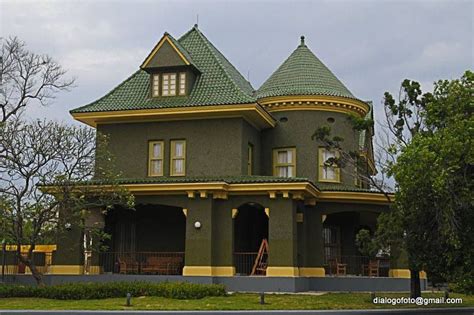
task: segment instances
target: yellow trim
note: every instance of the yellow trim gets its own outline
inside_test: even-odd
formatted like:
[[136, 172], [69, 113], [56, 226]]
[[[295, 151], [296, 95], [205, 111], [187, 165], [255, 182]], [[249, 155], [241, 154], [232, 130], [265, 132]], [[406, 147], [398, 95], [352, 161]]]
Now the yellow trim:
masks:
[[233, 208], [231, 212], [232, 214], [232, 219], [235, 219], [238, 214], [238, 212], [239, 212], [237, 208]]
[[299, 270], [299, 275], [302, 277], [325, 277], [325, 269], [321, 267], [300, 267]]
[[362, 157], [366, 160], [370, 170], [372, 174], [372, 175], [376, 175], [377, 173], [376, 167], [374, 162], [373, 159], [374, 158], [369, 158], [366, 152], [361, 152], [360, 155]]
[[257, 103], [250, 103], [248, 104], [220, 105], [171, 108], [145, 109], [133, 110], [108, 111], [79, 113], [72, 113], [73, 118], [90, 126], [95, 127], [99, 124], [106, 123], [115, 123], [120, 122], [124, 123], [142, 121], [166, 121], [192, 119], [206, 119], [236, 117], [242, 117], [250, 123], [260, 129], [264, 128], [273, 127], [276, 125], [274, 118]]
[[183, 269], [183, 276], [234, 276], [235, 274], [235, 267], [233, 266], [185, 266]]
[[[292, 176], [287, 176], [290, 177], [296, 177], [297, 170], [296, 169], [296, 148], [294, 147], [288, 147], [284, 148], [274, 148], [273, 151], [273, 159], [272, 163], [273, 167], [273, 175], [275, 176], [279, 176], [278, 169], [280, 167], [291, 167], [293, 168], [293, 172]], [[278, 152], [282, 152], [281, 151], [291, 152], [292, 156], [292, 162], [290, 163], [278, 163]]]
[[391, 204], [394, 200], [394, 194], [388, 194], [391, 202], [389, 202], [384, 194], [380, 193], [355, 192], [354, 192], [324, 191], [326, 192], [320, 192], [319, 197], [319, 201], [344, 202], [366, 203], [379, 204]]
[[[321, 182], [339, 183], [341, 182], [340, 177], [340, 169], [339, 167], [331, 166], [333, 167], [336, 174], [336, 179], [327, 179], [323, 177], [323, 168], [325, 167], [323, 159], [323, 152], [328, 150], [326, 148], [322, 147], [321, 146], [318, 150], [318, 166], [319, 164], [318, 173], [318, 181]], [[335, 150], [335, 156], [339, 158], [339, 152]]]
[[[228, 184], [224, 182], [209, 182], [207, 183], [172, 183], [150, 184], [124, 184], [120, 186], [134, 194], [139, 195], [146, 195], [151, 194], [155, 195], [184, 194], [188, 197], [191, 192], [206, 191], [210, 193], [219, 192], [227, 192], [233, 194], [247, 194], [266, 195], [270, 192], [278, 193], [300, 191], [304, 192], [305, 198], [315, 198], [319, 201], [334, 202], [351, 202], [377, 204], [390, 204], [394, 199], [394, 195], [389, 193], [390, 203], [382, 193], [352, 192], [328, 191], [320, 192], [314, 185], [308, 182], [300, 183], [261, 183], [239, 184]], [[58, 191], [56, 186], [42, 186], [42, 191], [48, 192], [53, 194]], [[103, 189], [108, 187], [113, 188], [109, 185], [97, 186], [89, 185], [91, 191], [100, 187]]]
[[264, 211], [267, 217], [269, 218], [270, 216], [270, 208], [265, 208]]
[[298, 277], [299, 275], [299, 268], [297, 267], [284, 267], [268, 266], [266, 272], [266, 276], [271, 277]]
[[142, 64], [141, 67], [142, 69], [147, 67], [148, 63], [152, 60], [155, 55], [164, 43], [166, 41], [168, 42], [177, 53], [186, 65], [190, 65], [190, 63], [185, 57], [177, 48], [169, 38], [167, 33], [162, 38], [153, 49], [151, 53]]
[[[57, 245], [35, 245], [34, 253], [35, 252], [46, 252], [44, 253], [51, 252], [57, 250]], [[16, 251], [17, 247], [16, 245], [6, 245], [6, 250], [9, 251]], [[21, 252], [26, 252], [29, 250], [30, 246], [31, 245], [21, 245]]]
[[[396, 278], [403, 278], [407, 279], [411, 278], [411, 271], [408, 269], [389, 269], [389, 277]], [[427, 279], [427, 275], [425, 271], [420, 271], [419, 274], [420, 279]]]
[[[148, 152], [148, 176], [150, 177], [154, 177], [163, 176], [164, 160], [164, 141], [149, 141]], [[152, 162], [157, 160], [160, 161], [161, 159], [161, 168], [160, 172], [156, 174], [152, 173]], [[154, 145], [156, 144], [161, 144], [161, 149], [160, 156], [156, 158], [153, 154], [154, 152]]]
[[370, 108], [367, 104], [359, 100], [346, 98], [342, 97], [332, 96], [304, 95], [298, 95], [294, 96], [283, 96], [263, 98], [258, 101], [268, 112], [289, 111], [297, 110], [299, 111], [306, 110], [314, 110], [338, 112], [348, 114], [356, 114], [364, 118]]
[[[186, 172], [186, 140], [171, 140], [170, 143], [171, 148], [170, 163], [170, 176], [185, 176]], [[183, 160], [183, 172], [181, 173], [176, 172], [175, 166], [174, 162], [177, 160]], [[176, 145], [180, 143], [183, 144], [183, 155], [181, 156], [176, 156]]]
[[49, 274], [64, 275], [79, 275], [84, 273], [84, 266], [82, 265], [53, 265], [49, 266]]

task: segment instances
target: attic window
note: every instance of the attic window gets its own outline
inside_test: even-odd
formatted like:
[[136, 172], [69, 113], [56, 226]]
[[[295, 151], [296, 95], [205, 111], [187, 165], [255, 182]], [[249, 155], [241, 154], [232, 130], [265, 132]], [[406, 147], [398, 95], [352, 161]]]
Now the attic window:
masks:
[[179, 74], [179, 95], [185, 95], [186, 93], [186, 74], [187, 73], [183, 72]]
[[159, 96], [159, 74], [155, 74], [153, 75], [152, 86], [152, 96], [155, 97]]
[[168, 74], [163, 74], [162, 79], [162, 95], [165, 96], [175, 96], [176, 94], [176, 77], [177, 77], [176, 73], [166, 73]]

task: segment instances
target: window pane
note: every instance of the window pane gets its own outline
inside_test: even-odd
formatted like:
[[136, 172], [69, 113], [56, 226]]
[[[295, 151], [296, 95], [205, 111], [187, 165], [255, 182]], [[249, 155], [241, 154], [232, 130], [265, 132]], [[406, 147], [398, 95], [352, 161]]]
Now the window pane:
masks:
[[288, 150], [287, 153], [287, 162], [289, 163], [293, 163], [293, 153], [292, 155], [293, 151], [292, 150]]
[[175, 156], [178, 157], [183, 157], [184, 155], [184, 143], [182, 142], [176, 142], [175, 145]]
[[151, 173], [154, 175], [163, 173], [162, 172], [162, 160], [152, 160], [151, 163]]
[[288, 156], [287, 151], [278, 151], [278, 155], [277, 160], [279, 164], [284, 164], [288, 163]]
[[294, 176], [293, 167], [294, 166], [288, 166], [287, 169], [287, 177], [292, 177]]
[[157, 143], [153, 144], [153, 157], [156, 158], [157, 158], [161, 157], [162, 145], [161, 143]]
[[180, 174], [184, 173], [184, 160], [182, 159], [178, 159], [174, 160], [174, 171], [176, 174]]
[[277, 167], [277, 173], [279, 177], [287, 177], [288, 172], [287, 171], [287, 167]]

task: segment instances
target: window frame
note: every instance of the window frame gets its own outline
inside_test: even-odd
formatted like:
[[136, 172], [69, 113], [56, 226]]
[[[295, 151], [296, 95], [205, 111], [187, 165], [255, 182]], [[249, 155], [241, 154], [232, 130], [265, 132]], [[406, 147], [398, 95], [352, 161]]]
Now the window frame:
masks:
[[[164, 176], [164, 152], [165, 150], [164, 145], [164, 141], [162, 140], [151, 140], [149, 141], [148, 142], [148, 176], [151, 177], [155, 177]], [[159, 173], [152, 173], [152, 162], [157, 160], [161, 160], [161, 172]], [[161, 143], [161, 157], [159, 158], [154, 157], [153, 154], [154, 150], [153, 149], [154, 145], [159, 143], [160, 145]]]
[[[185, 72], [179, 72], [178, 74], [179, 80], [177, 88], [178, 91], [177, 95], [182, 96], [186, 95], [187, 89], [187, 73]], [[183, 93], [181, 93], [181, 85], [183, 85]], [[184, 80], [182, 80], [182, 75], [184, 75]]]
[[324, 165], [323, 156], [324, 151], [330, 151], [328, 152], [334, 151], [335, 153], [335, 157], [339, 157], [339, 152], [334, 150], [327, 150], [327, 148], [323, 147], [319, 147], [318, 150], [318, 181], [321, 182], [339, 183], [341, 182], [340, 177], [340, 167], [334, 166], [330, 166], [333, 167], [336, 175], [336, 179], [328, 179], [323, 177], [324, 172], [323, 171], [324, 167], [328, 167]]
[[249, 143], [248, 142], [247, 151], [247, 175], [253, 175], [253, 166], [254, 152], [254, 148], [253, 144]]
[[[151, 75], [151, 96], [154, 97], [159, 97], [160, 95], [160, 86], [161, 80], [160, 76], [162, 76], [158, 73], [155, 73]], [[155, 77], [157, 80], [157, 85], [156, 96], [155, 94]]]
[[[177, 95], [177, 91], [178, 75], [176, 72], [169, 72], [165, 73], [162, 73], [161, 78], [161, 82], [162, 82], [161, 86], [162, 90], [161, 96], [168, 97], [176, 96]], [[171, 90], [171, 76], [175, 75], [174, 91], [172, 88]], [[165, 76], [169, 77], [167, 78], [168, 86], [165, 86]], [[170, 94], [173, 90], [174, 94]], [[168, 94], [165, 95], [165, 90]]]
[[[184, 139], [177, 139], [175, 140], [170, 140], [170, 148], [171, 146], [170, 153], [170, 176], [186, 176], [186, 140]], [[180, 142], [184, 143], [183, 144], [183, 156], [178, 158], [175, 154], [175, 144]], [[183, 160], [183, 172], [181, 173], [177, 173], [175, 169], [174, 161], [177, 160], [181, 160], [179, 159]]]
[[[293, 174], [291, 177], [289, 176], [286, 178], [291, 178], [296, 177], [297, 172], [296, 163], [296, 147], [285, 147], [283, 148], [274, 148], [273, 151], [273, 159], [272, 163], [273, 167], [273, 175], [275, 176], [279, 176], [277, 171], [279, 167], [287, 167], [292, 166], [293, 168]], [[288, 151], [292, 152], [292, 163], [278, 163], [278, 152], [280, 151]]]

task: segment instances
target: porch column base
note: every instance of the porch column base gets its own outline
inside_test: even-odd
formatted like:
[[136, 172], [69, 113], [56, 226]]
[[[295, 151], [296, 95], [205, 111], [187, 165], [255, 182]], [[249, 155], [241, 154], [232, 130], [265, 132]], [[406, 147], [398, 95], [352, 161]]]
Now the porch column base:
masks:
[[299, 270], [299, 276], [304, 277], [325, 277], [325, 269], [321, 267], [300, 267]]
[[49, 268], [49, 274], [64, 275], [82, 275], [84, 272], [84, 266], [82, 265], [51, 265]]
[[266, 276], [271, 277], [297, 277], [300, 275], [298, 267], [294, 267], [290, 266], [286, 267], [274, 266], [268, 266], [266, 272]]
[[185, 266], [183, 269], [183, 276], [234, 276], [235, 274], [235, 267], [233, 266]]
[[[409, 278], [411, 277], [411, 273], [409, 269], [390, 269], [389, 272], [389, 277], [398, 278]], [[419, 274], [420, 279], [427, 279], [427, 275], [425, 271], [420, 271]]]

